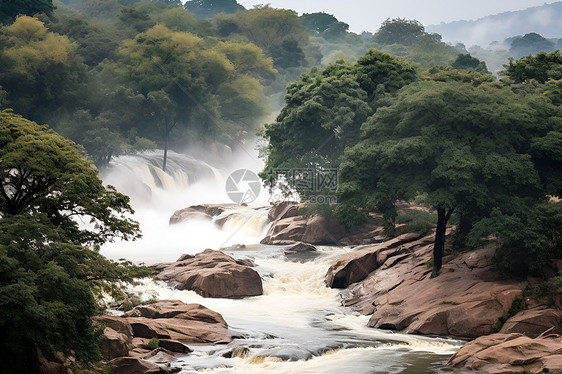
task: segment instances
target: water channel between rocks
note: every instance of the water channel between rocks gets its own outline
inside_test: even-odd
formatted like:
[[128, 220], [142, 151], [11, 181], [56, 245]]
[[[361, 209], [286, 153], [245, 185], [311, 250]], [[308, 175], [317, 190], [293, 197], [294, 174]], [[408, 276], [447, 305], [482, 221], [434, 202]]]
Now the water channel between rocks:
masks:
[[[136, 212], [134, 218], [140, 222], [144, 237], [139, 241], [127, 243], [116, 242], [102, 248], [102, 253], [111, 258], [126, 258], [131, 261], [150, 263], [174, 261], [183, 253], [195, 254], [207, 248], [217, 249], [236, 244], [246, 244], [244, 249], [224, 251], [235, 258], [251, 258], [263, 281], [264, 295], [241, 299], [216, 299], [204, 298], [191, 291], [177, 291], [162, 282], [147, 281], [139, 289], [156, 294], [159, 299], [178, 299], [187, 303], [198, 303], [218, 312], [224, 317], [236, 339], [228, 345], [203, 346], [189, 345], [193, 352], [179, 358], [170, 365], [183, 368], [181, 373], [211, 372], [216, 373], [394, 373], [414, 374], [455, 372], [445, 365], [449, 357], [459, 349], [463, 342], [450, 339], [433, 338], [395, 333], [366, 327], [369, 316], [359, 315], [341, 306], [338, 290], [324, 287], [324, 278], [329, 266], [340, 256], [352, 250], [347, 247], [319, 247], [317, 252], [286, 254], [283, 246], [269, 246], [258, 244], [267, 229], [268, 207], [253, 206], [235, 208], [220, 230], [211, 222], [190, 221], [171, 226], [167, 222], [174, 211], [194, 204], [224, 202], [224, 183], [220, 180], [228, 174], [204, 163], [177, 155], [177, 167], [170, 175], [162, 174], [149, 156], [120, 158], [113, 165], [112, 173], [101, 174], [105, 182], [116, 185], [118, 189], [130, 195]], [[205, 174], [215, 181], [210, 184], [202, 178], [194, 182], [192, 177]]]

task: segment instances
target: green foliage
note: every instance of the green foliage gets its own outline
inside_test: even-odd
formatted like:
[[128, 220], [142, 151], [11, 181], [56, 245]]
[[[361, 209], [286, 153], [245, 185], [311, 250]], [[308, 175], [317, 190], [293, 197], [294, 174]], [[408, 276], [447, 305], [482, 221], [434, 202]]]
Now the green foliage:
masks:
[[375, 42], [382, 44], [394, 44], [411, 45], [419, 38], [426, 34], [424, 26], [419, 21], [413, 20], [408, 20], [400, 18], [388, 19], [384, 21], [378, 31], [375, 33], [374, 38]]
[[0, 24], [7, 24], [13, 22], [18, 15], [25, 15], [32, 16], [39, 13], [43, 13], [50, 17], [55, 9], [52, 0], [0, 0]]
[[306, 13], [300, 16], [301, 17], [303, 26], [312, 31], [319, 33], [326, 31], [329, 27], [335, 23], [339, 22], [337, 18], [330, 14], [323, 12], [318, 12], [314, 13]]
[[459, 54], [456, 60], [450, 65], [456, 69], [472, 69], [480, 73], [486, 74], [488, 71], [485, 62], [481, 61], [478, 59], [473, 57], [469, 54]]
[[501, 316], [493, 327], [492, 326], [491, 334], [498, 333], [508, 319], [514, 316], [518, 313], [524, 309], [524, 303], [522, 298], [518, 297], [513, 300], [510, 309]]
[[434, 212], [430, 212], [426, 210], [405, 210], [397, 214], [395, 221], [396, 224], [406, 224], [406, 232], [417, 232], [424, 233], [428, 232], [435, 224], [437, 220], [437, 216]]
[[[289, 85], [285, 99], [286, 104], [274, 123], [266, 125], [266, 135], [269, 139], [268, 156], [265, 168], [261, 175], [267, 185], [273, 187], [278, 181], [278, 175], [272, 172], [275, 169], [318, 169], [335, 168], [339, 163], [339, 158], [346, 147], [354, 145], [359, 139], [361, 125], [373, 113], [376, 100], [388, 93], [394, 92], [417, 77], [415, 68], [406, 61], [371, 49], [366, 55], [353, 64], [341, 60], [331, 64], [323, 70], [315, 68], [301, 76], [300, 80]], [[310, 191], [302, 191], [304, 198]], [[346, 222], [354, 219], [348, 216]]]
[[235, 0], [190, 0], [186, 1], [184, 5], [187, 10], [194, 14], [197, 19], [205, 19], [213, 17], [216, 13], [225, 13], [229, 14], [246, 9]]
[[549, 306], [556, 306], [556, 299], [559, 299], [562, 288], [562, 274], [553, 277], [546, 281], [542, 281], [537, 283], [533, 285], [529, 285], [525, 291], [525, 296], [531, 297], [536, 300]]
[[515, 61], [515, 60], [510, 57], [509, 64], [504, 65], [505, 70], [499, 74], [510, 78], [515, 83], [522, 83], [534, 79], [541, 83], [546, 83], [549, 79], [558, 80], [562, 79], [562, 56], [559, 50], [549, 53], [541, 52], [534, 56], [525, 56]]
[[494, 235], [500, 239], [502, 246], [496, 251], [495, 259], [503, 270], [516, 274], [524, 275], [530, 272], [537, 272], [550, 258], [562, 258], [562, 232], [560, 228], [562, 224], [562, 202], [547, 202], [534, 206], [522, 206], [518, 209], [514, 209], [511, 215], [504, 213], [498, 209], [494, 209], [488, 217], [476, 223], [468, 239], [470, 244], [474, 246], [478, 244], [478, 239], [483, 236]]
[[21, 16], [12, 25], [3, 27], [0, 36], [0, 64], [2, 68], [0, 72], [0, 82], [3, 88], [8, 94], [8, 106], [34, 120], [44, 120], [52, 108], [67, 108], [76, 103], [75, 95], [80, 84], [84, 78], [85, 68], [80, 57], [76, 54], [76, 46], [66, 37], [48, 31], [42, 22], [37, 19], [26, 16]]
[[[532, 143], [555, 129], [555, 122], [550, 118], [557, 110], [545, 100], [540, 91], [515, 93], [510, 87], [494, 82], [493, 77], [472, 72], [449, 69], [432, 69], [428, 80], [421, 80], [404, 87], [388, 106], [379, 108], [362, 126], [363, 136], [359, 143], [346, 151], [340, 169], [339, 202], [366, 211], [389, 211], [397, 199], [411, 200], [421, 192], [427, 192], [427, 203], [438, 210], [443, 232], [449, 216], [454, 210], [461, 218], [461, 231], [474, 233], [474, 238], [481, 238], [483, 229], [493, 227], [484, 220], [492, 216], [494, 208], [502, 210], [498, 217], [519, 216], [543, 198], [546, 192], [532, 155]], [[536, 249], [532, 257], [540, 262], [544, 257], [538, 256], [540, 247], [544, 253], [544, 242], [538, 242], [533, 234], [526, 243]], [[515, 235], [525, 223], [521, 222], [507, 230]], [[515, 258], [524, 259], [520, 254]]]
[[315, 51], [311, 48], [308, 34], [296, 12], [285, 9], [275, 9], [267, 5], [257, 6], [250, 10], [237, 12], [233, 14], [219, 14], [212, 20], [217, 28], [220, 36], [238, 39], [246, 40], [260, 47], [269, 56], [274, 58], [274, 67], [285, 69], [304, 66], [313, 65], [320, 59], [311, 54]]
[[154, 337], [150, 339], [148, 343], [144, 344], [141, 345], [141, 348], [152, 350], [157, 349], [159, 346], [159, 339], [155, 337]]
[[[36, 372], [38, 348], [47, 358], [54, 359], [57, 352], [76, 357], [79, 361], [90, 362], [99, 359], [96, 333], [91, 326], [91, 318], [98, 310], [102, 297], [125, 295], [128, 283], [135, 283], [136, 278], [148, 276], [152, 271], [125, 261], [115, 262], [107, 259], [97, 252], [99, 245], [115, 238], [133, 239], [139, 236], [138, 225], [124, 217], [132, 212], [127, 198], [110, 187], [104, 187], [95, 169], [81, 157], [82, 151], [74, 143], [61, 137], [45, 126], [40, 126], [8, 110], [0, 112], [0, 176], [2, 187], [0, 191], [0, 327], [4, 335], [0, 348], [2, 372]], [[80, 226], [75, 218], [90, 221], [90, 226]]]
[[554, 51], [555, 47], [555, 43], [547, 39], [536, 33], [529, 33], [522, 36], [516, 37], [511, 41], [510, 50], [514, 53], [516, 57], [536, 54], [540, 52], [550, 52]]

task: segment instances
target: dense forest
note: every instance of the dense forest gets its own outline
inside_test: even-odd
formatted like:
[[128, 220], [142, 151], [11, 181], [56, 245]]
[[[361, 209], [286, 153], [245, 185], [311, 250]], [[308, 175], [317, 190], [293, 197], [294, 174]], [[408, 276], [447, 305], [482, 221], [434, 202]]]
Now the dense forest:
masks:
[[[89, 318], [104, 308], [101, 295], [128, 300], [127, 285], [151, 272], [127, 261], [113, 262], [100, 255], [98, 246], [117, 237], [133, 240], [141, 235], [137, 223], [127, 218], [132, 211], [128, 198], [110, 187], [104, 187], [95, 168], [105, 168], [114, 156], [156, 149], [186, 151], [195, 146], [219, 143], [235, 148], [261, 133], [269, 143], [265, 150], [266, 166], [261, 175], [266, 185], [273, 188], [281, 178], [270, 170], [339, 169], [338, 204], [318, 208], [351, 227], [371, 219], [370, 212], [380, 212], [390, 236], [397, 219], [396, 200], [413, 200], [435, 212], [436, 223], [434, 270], [437, 276], [445, 248], [445, 231], [454, 223], [454, 248], [467, 251], [494, 237], [499, 243], [496, 258], [500, 270], [518, 275], [537, 273], [551, 258], [562, 258], [562, 203], [558, 202], [562, 187], [562, 57], [557, 44], [535, 33], [509, 39], [510, 50], [492, 53], [503, 60], [497, 77], [488, 71], [486, 49], [443, 43], [439, 34], [428, 33], [418, 20], [387, 19], [375, 33], [352, 34], [347, 24], [326, 13], [302, 14], [265, 5], [246, 10], [234, 0], [149, 1], [143, 0], [0, 0], [0, 181], [0, 329], [3, 333], [0, 372], [33, 372], [40, 355], [53, 359], [60, 352], [77, 357], [77, 365], [93, 365], [100, 358], [96, 340], [100, 333], [94, 330]], [[310, 191], [291, 186], [303, 200], [325, 191]], [[74, 216], [92, 221], [88, 229], [76, 224]]]

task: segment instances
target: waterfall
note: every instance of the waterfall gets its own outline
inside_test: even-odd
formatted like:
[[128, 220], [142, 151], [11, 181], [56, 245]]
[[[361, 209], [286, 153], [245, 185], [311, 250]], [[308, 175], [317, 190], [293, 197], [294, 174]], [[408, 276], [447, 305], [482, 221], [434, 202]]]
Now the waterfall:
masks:
[[[225, 192], [226, 179], [233, 170], [217, 167], [191, 157], [170, 152], [168, 173], [161, 170], [161, 151], [138, 155], [117, 157], [101, 174], [105, 183], [113, 184], [120, 191], [131, 195], [135, 219], [140, 222], [143, 238], [134, 242], [118, 242], [105, 244], [100, 251], [112, 259], [125, 258], [133, 261], [150, 263], [174, 261], [183, 253], [195, 254], [207, 248], [220, 249], [235, 258], [251, 258], [263, 281], [264, 295], [245, 299], [219, 299], [203, 298], [192, 291], [171, 289], [166, 283], [147, 280], [135, 290], [156, 294], [161, 299], [179, 299], [187, 303], [199, 303], [222, 314], [237, 338], [228, 345], [206, 346], [190, 346], [193, 352], [170, 364], [180, 368], [182, 373], [206, 372], [219, 373], [338, 373], [345, 372], [361, 374], [384, 373], [420, 374], [449, 372], [444, 363], [458, 349], [463, 342], [400, 334], [366, 327], [369, 317], [356, 314], [341, 305], [338, 290], [325, 287], [324, 278], [329, 266], [339, 257], [352, 250], [344, 247], [319, 247], [317, 252], [285, 253], [285, 246], [259, 245], [269, 226], [268, 214], [270, 207], [266, 199], [244, 206], [233, 204]], [[170, 225], [169, 218], [177, 210], [197, 204], [221, 204], [224, 211], [211, 219], [194, 218]]]

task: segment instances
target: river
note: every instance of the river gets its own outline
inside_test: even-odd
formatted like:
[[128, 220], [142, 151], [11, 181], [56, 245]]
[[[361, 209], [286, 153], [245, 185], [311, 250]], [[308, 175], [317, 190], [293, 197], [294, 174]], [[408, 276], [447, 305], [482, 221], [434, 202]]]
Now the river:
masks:
[[[189, 345], [193, 352], [170, 364], [182, 368], [181, 373], [347, 373], [351, 374], [386, 373], [420, 374], [455, 372], [445, 364], [449, 357], [461, 347], [462, 341], [402, 334], [366, 327], [369, 317], [359, 315], [340, 305], [339, 291], [324, 287], [324, 277], [330, 265], [342, 254], [349, 252], [352, 248], [320, 246], [317, 252], [286, 254], [283, 246], [271, 246], [258, 244], [267, 231], [268, 196], [262, 191], [258, 199], [247, 207], [233, 207], [233, 212], [220, 230], [210, 221], [189, 221], [170, 226], [167, 222], [174, 211], [194, 204], [209, 203], [231, 204], [225, 192], [225, 180], [233, 168], [216, 168], [202, 161], [178, 154], [171, 153], [168, 173], [164, 173], [158, 166], [161, 158], [158, 152], [143, 155], [118, 157], [109, 169], [102, 172], [104, 182], [115, 185], [119, 190], [131, 196], [135, 214], [133, 218], [140, 222], [143, 235], [141, 240], [127, 243], [117, 242], [105, 245], [101, 251], [109, 258], [126, 258], [135, 262], [156, 263], [176, 260], [183, 253], [195, 254], [207, 248], [222, 249], [235, 258], [248, 258], [254, 261], [263, 281], [264, 292], [262, 296], [241, 299], [216, 299], [204, 298], [191, 291], [174, 290], [162, 282], [147, 281], [137, 289], [157, 295], [158, 299], [178, 299], [188, 303], [199, 303], [222, 314], [236, 339], [228, 345], [203, 346]], [[245, 248], [228, 250], [233, 244], [244, 244]], [[229, 359], [223, 356], [230, 352], [235, 352]]]

